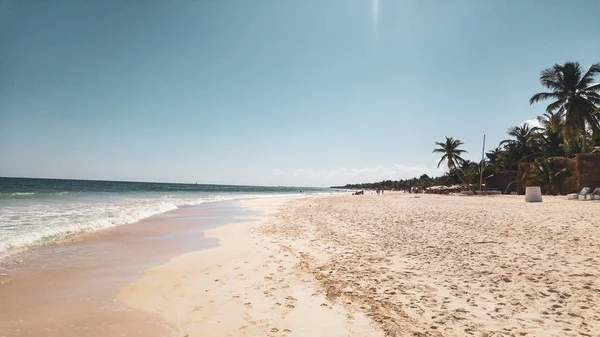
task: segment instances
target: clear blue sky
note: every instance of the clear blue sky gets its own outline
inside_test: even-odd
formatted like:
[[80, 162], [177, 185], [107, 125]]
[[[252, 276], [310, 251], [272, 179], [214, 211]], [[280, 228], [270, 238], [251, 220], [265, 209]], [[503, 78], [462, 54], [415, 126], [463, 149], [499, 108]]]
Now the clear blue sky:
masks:
[[600, 60], [600, 1], [490, 0], [378, 0], [192, 0], [170, 1], [134, 0], [5, 0], [0, 2], [0, 176], [15, 176], [181, 182], [316, 186], [439, 174], [433, 143], [449, 135], [463, 140], [472, 160], [480, 158], [482, 134], [488, 135], [488, 150], [505, 138], [507, 129], [544, 112], [544, 104], [529, 106], [528, 99], [541, 89], [538, 79], [540, 70], [565, 61], [578, 61], [585, 67]]

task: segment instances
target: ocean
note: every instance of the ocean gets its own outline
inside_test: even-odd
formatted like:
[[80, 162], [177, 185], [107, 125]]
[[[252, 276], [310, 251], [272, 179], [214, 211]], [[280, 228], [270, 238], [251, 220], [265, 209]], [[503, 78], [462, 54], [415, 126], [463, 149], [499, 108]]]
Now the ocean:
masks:
[[175, 209], [179, 207], [210, 202], [283, 196], [300, 196], [308, 194], [331, 194], [339, 191], [326, 188], [241, 186], [225, 185], [188, 184], [133, 182], [20, 178], [0, 178], [0, 257], [37, 245], [43, 245], [58, 241], [72, 234], [97, 230], [135, 222], [148, 217]]

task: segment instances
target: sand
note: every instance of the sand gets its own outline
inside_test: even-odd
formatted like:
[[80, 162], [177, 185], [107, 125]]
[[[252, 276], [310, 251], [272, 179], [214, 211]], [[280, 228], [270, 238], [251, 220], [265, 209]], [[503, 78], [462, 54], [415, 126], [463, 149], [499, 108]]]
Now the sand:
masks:
[[145, 336], [174, 336], [176, 332], [158, 314], [133, 310], [114, 298], [119, 289], [142, 276], [147, 269], [167, 262], [183, 253], [216, 246], [218, 240], [203, 238], [203, 230], [233, 222], [233, 215], [242, 215], [250, 212], [236, 209], [229, 203], [215, 203], [182, 208], [152, 217], [133, 224], [123, 225], [100, 231], [74, 235], [59, 243], [35, 248], [0, 261], [0, 336]]
[[340, 196], [294, 200], [246, 201], [243, 206], [266, 210], [256, 221], [235, 224], [208, 231], [206, 236], [220, 238], [220, 247], [183, 255], [164, 265], [151, 269], [139, 280], [123, 288], [117, 297], [132, 307], [159, 314], [184, 336], [502, 336], [600, 336], [600, 201], [568, 201], [563, 197], [544, 197], [543, 203], [525, 203], [522, 196], [472, 197], [387, 193], [383, 196]]
[[353, 314], [342, 304], [331, 303], [318, 288], [318, 283], [309, 279], [303, 281], [306, 275], [297, 269], [298, 260], [294, 253], [285, 251], [275, 238], [261, 234], [261, 227], [274, 211], [289, 203], [289, 199], [246, 200], [244, 206], [262, 210], [264, 214], [254, 221], [229, 225], [205, 232], [205, 237], [220, 237], [220, 247], [182, 255], [169, 263], [149, 270], [142, 279], [123, 288], [117, 298], [136, 308], [158, 313], [179, 330], [180, 336], [284, 336], [288, 335], [315, 336], [382, 336], [381, 332], [373, 328], [371, 322], [361, 313]]

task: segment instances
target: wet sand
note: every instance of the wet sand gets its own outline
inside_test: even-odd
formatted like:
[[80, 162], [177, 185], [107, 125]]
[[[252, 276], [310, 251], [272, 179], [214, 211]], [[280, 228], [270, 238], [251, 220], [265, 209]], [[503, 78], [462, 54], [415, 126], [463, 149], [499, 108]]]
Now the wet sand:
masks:
[[176, 331], [157, 314], [134, 310], [113, 298], [120, 288], [140, 277], [145, 269], [168, 262], [171, 258], [184, 253], [218, 246], [218, 239], [204, 238], [203, 231], [237, 221], [233, 219], [251, 213], [226, 202], [187, 207], [146, 219], [134, 224], [124, 225], [86, 235], [77, 235], [62, 243], [37, 248], [8, 258], [0, 263], [2, 274], [0, 278], [0, 336], [176, 336]]

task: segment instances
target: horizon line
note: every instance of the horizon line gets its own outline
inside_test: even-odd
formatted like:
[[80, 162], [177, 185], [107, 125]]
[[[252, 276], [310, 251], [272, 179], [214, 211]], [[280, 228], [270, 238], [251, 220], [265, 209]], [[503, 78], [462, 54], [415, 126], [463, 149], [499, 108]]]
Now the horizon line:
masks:
[[137, 183], [160, 184], [190, 185], [202, 185], [225, 186], [255, 187], [269, 187], [302, 188], [331, 188], [334, 186], [303, 186], [281, 185], [261, 185], [239, 184], [223, 184], [205, 183], [201, 183], [193, 182], [195, 183], [179, 182], [144, 181], [124, 180], [94, 179], [57, 178], [39, 177], [26, 177], [4, 176], [0, 176], [0, 179], [6, 178], [11, 179], [29, 179], [52, 180], [63, 180], [78, 181], [101, 182], [107, 182], [130, 183]]

